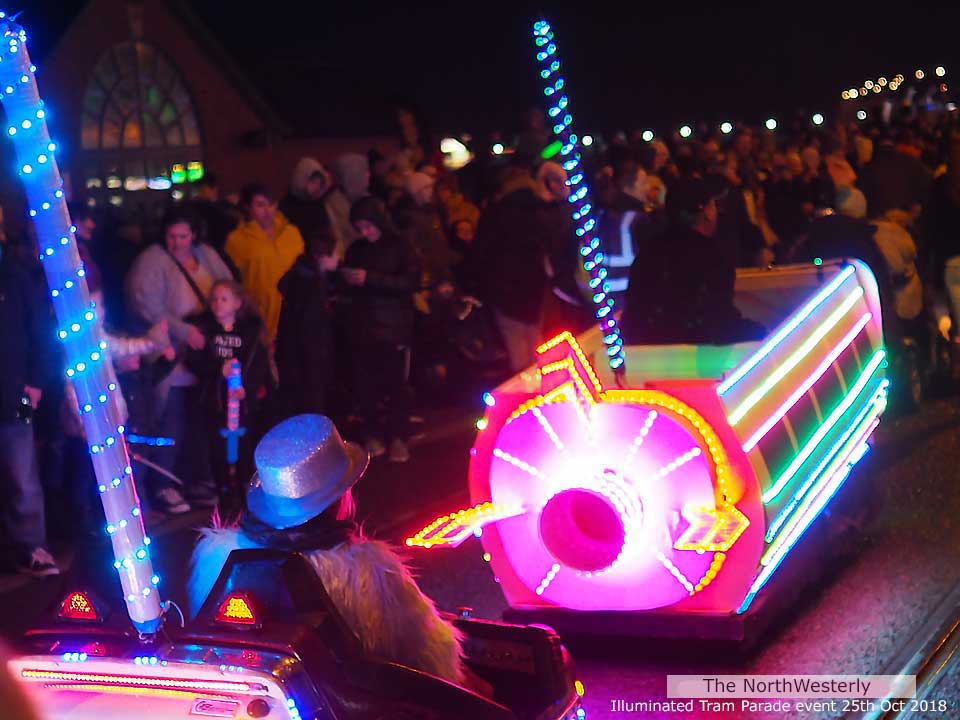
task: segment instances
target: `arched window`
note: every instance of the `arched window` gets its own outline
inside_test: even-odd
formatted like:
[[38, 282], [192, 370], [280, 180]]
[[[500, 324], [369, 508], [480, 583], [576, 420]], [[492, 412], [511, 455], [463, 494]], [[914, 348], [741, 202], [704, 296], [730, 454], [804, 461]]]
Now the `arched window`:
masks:
[[110, 192], [109, 200], [115, 204], [122, 202], [122, 191], [133, 192], [150, 189], [168, 190], [172, 184], [199, 179], [203, 172], [201, 135], [193, 102], [179, 71], [168, 57], [152, 45], [139, 41], [128, 41], [115, 46], [103, 54], [97, 63], [87, 85], [83, 100], [81, 143], [86, 189], [95, 196]]

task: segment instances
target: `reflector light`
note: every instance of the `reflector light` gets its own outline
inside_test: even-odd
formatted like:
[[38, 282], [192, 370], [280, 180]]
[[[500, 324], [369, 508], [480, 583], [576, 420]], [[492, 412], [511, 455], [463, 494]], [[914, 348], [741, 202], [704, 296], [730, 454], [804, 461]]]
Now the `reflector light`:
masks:
[[266, 688], [263, 684], [237, 682], [129, 675], [116, 675], [105, 673], [60, 672], [35, 669], [23, 669], [21, 673], [21, 679], [29, 681], [43, 681], [73, 683], [82, 683], [101, 686], [148, 688], [174, 688], [184, 690], [217, 691], [252, 694], [264, 692]]
[[252, 603], [246, 594], [236, 593], [228, 596], [221, 605], [217, 613], [215, 620], [222, 623], [252, 626], [260, 624], [254, 612]]
[[58, 615], [61, 619], [92, 621], [99, 621], [99, 617], [97, 612], [87, 595], [79, 591], [75, 591], [71, 593], [62, 601]]

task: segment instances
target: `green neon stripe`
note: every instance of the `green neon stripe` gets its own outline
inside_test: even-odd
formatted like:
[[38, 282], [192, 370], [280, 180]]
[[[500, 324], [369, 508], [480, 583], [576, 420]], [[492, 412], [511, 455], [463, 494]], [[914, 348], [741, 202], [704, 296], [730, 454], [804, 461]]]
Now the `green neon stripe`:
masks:
[[797, 517], [797, 508], [811, 493], [816, 494], [824, 482], [837, 471], [842, 463], [853, 450], [864, 430], [878, 417], [883, 413], [887, 403], [882, 384], [858, 415], [854, 425], [844, 432], [839, 442], [835, 444], [825, 462], [821, 463], [804, 485], [786, 505], [782, 508], [770, 527], [765, 538], [767, 543], [775, 543], [791, 526], [793, 519]]
[[817, 430], [811, 438], [773, 485], [762, 496], [763, 503], [767, 504], [774, 500], [826, 436], [850, 407], [863, 390], [867, 383], [879, 367], [885, 355], [885, 351], [879, 348], [872, 357], [854, 385], [824, 423]]
[[819, 496], [823, 488], [843, 466], [857, 445], [864, 441], [863, 433], [868, 428], [878, 419], [886, 404], [884, 399], [877, 403], [872, 404], [877, 407], [877, 412], [869, 414], [867, 418], [861, 423], [844, 448], [832, 462], [829, 468], [819, 477], [816, 485], [808, 492], [795, 511], [791, 515], [785, 525], [773, 540], [767, 550], [762, 556], [760, 561], [761, 565], [767, 565], [772, 556], [776, 554], [791, 535], [796, 526], [797, 519], [802, 517]]
[[841, 304], [807, 339], [795, 352], [742, 401], [728, 416], [728, 420], [731, 426], [735, 426], [760, 400], [797, 366], [840, 321], [864, 294], [863, 287], [858, 286], [847, 296]]

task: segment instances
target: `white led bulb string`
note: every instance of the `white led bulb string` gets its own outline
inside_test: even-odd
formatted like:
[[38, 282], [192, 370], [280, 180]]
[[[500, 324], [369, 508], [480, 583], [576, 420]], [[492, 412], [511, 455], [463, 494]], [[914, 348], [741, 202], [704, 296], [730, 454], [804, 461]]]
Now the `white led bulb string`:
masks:
[[546, 83], [543, 91], [549, 102], [547, 113], [554, 134], [561, 144], [561, 163], [568, 176], [566, 183], [569, 189], [568, 201], [572, 207], [572, 217], [576, 224], [576, 233], [580, 243], [580, 254], [584, 269], [589, 273], [596, 318], [599, 322], [610, 368], [616, 370], [624, 364], [623, 344], [614, 314], [614, 300], [611, 295], [599, 239], [589, 188], [585, 181], [585, 173], [580, 163], [579, 139], [572, 129], [573, 118], [569, 110], [569, 100], [565, 90], [565, 80], [560, 74], [560, 64], [552, 30], [547, 21], [541, 20], [534, 23], [533, 33], [541, 79]]
[[38, 239], [40, 260], [49, 286], [58, 324], [57, 337], [63, 345], [66, 362], [66, 376], [74, 386], [107, 522], [106, 531], [111, 540], [117, 569], [131, 620], [141, 635], [152, 635], [160, 625], [161, 607], [149, 551], [150, 539], [145, 536], [139, 500], [137, 496], [116, 399], [119, 390], [110, 362], [106, 340], [97, 317], [97, 309], [91, 301], [62, 187], [62, 180], [55, 158], [56, 145], [50, 140], [44, 108], [26, 47], [26, 32], [0, 11], [0, 98], [7, 116], [6, 133], [16, 152], [18, 173], [22, 181]]

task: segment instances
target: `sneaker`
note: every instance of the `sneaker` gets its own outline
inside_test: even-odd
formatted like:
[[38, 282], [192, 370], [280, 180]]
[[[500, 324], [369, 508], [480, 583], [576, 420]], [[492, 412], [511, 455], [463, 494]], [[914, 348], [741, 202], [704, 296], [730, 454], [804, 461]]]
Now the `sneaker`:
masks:
[[33, 549], [29, 556], [24, 556], [18, 563], [18, 572], [36, 577], [44, 577], [58, 575], [60, 574], [60, 569], [51, 555], [45, 548], [40, 547]]
[[167, 487], [157, 492], [155, 502], [156, 509], [166, 514], [173, 515], [183, 514], [188, 512], [192, 509], [177, 489], [172, 487]]
[[383, 456], [386, 452], [386, 449], [382, 441], [376, 438], [369, 438], [365, 443], [365, 447], [371, 458], [375, 458]]
[[395, 439], [391, 442], [388, 461], [395, 463], [404, 463], [410, 460], [410, 454], [406, 444], [401, 439]]

